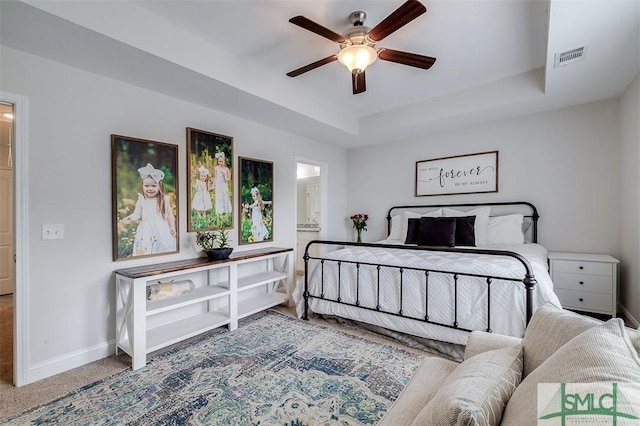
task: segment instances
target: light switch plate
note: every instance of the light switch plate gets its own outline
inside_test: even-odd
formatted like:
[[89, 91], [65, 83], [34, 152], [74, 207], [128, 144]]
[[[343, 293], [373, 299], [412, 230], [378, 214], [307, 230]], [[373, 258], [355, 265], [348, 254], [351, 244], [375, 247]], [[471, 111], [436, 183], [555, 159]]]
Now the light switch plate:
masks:
[[42, 224], [42, 240], [64, 239], [64, 224]]

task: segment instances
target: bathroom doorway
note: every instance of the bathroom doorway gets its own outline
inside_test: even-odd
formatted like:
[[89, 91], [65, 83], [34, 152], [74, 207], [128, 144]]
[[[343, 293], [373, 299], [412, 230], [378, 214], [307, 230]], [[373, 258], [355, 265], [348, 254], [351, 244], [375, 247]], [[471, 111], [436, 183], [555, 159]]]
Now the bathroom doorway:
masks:
[[[303, 257], [306, 246], [309, 241], [322, 238], [325, 224], [323, 222], [325, 201], [323, 195], [323, 181], [324, 175], [323, 170], [325, 166], [302, 160], [297, 161], [297, 198], [296, 215], [297, 219], [296, 238], [296, 272], [297, 276], [301, 276], [304, 272], [304, 262]], [[317, 252], [312, 251], [310, 255], [317, 255]]]
[[14, 352], [14, 311], [15, 307], [14, 296], [15, 281], [14, 214], [14, 179], [13, 175], [14, 141], [14, 105], [0, 101], [0, 381], [13, 384], [14, 380], [13, 374], [14, 366], [13, 360]]

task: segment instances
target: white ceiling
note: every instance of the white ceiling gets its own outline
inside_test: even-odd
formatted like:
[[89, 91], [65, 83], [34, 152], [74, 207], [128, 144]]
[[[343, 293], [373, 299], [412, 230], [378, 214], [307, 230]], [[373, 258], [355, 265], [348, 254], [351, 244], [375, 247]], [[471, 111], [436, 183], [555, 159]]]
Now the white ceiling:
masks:
[[[352, 96], [349, 72], [336, 61], [291, 79], [285, 73], [338, 52], [337, 44], [288, 22], [294, 15], [302, 15], [340, 34], [349, 27], [348, 16], [352, 11], [363, 10], [368, 14], [366, 25], [373, 27], [402, 4], [405, 0], [255, 0], [25, 1], [1, 0], [0, 5], [0, 40], [2, 44], [193, 102], [314, 139], [349, 148], [397, 140], [403, 138], [604, 99], [619, 97], [640, 69], [639, 0], [422, 0], [428, 11], [376, 45], [438, 58], [430, 71], [379, 60], [367, 68], [367, 92]], [[560, 68], [553, 68], [553, 54], [587, 44], [588, 52], [583, 61]]]

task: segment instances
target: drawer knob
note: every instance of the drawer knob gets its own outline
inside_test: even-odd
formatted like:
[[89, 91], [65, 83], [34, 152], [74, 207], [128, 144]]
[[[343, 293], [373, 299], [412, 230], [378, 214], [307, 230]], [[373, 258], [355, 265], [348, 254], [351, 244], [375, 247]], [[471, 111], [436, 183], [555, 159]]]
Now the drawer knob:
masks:
[[579, 269], [582, 270], [585, 268], [583, 266], [579, 266]]
[[579, 301], [582, 302], [584, 301], [583, 298], [579, 298]]

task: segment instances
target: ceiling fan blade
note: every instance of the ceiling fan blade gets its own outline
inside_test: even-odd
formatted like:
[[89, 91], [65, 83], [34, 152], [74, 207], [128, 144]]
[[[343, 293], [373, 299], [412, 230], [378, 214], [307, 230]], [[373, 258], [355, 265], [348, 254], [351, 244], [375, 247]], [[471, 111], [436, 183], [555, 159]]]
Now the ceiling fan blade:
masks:
[[291, 77], [295, 77], [319, 67], [337, 60], [337, 55], [333, 55], [319, 60], [287, 73], [287, 76]]
[[295, 16], [289, 20], [289, 22], [307, 30], [317, 34], [328, 39], [337, 43], [341, 43], [345, 41], [345, 37], [329, 29], [318, 24], [303, 16]]
[[365, 72], [363, 71], [356, 74], [354, 73], [351, 74], [352, 78], [353, 95], [358, 94], [366, 91], [366, 85]]
[[368, 33], [368, 37], [374, 42], [378, 42], [408, 23], [426, 12], [426, 7], [416, 0], [408, 0], [377, 25]]
[[436, 58], [417, 54], [388, 49], [383, 49], [378, 52], [378, 57], [383, 60], [389, 61], [401, 64], [424, 69], [428, 69], [436, 62]]

